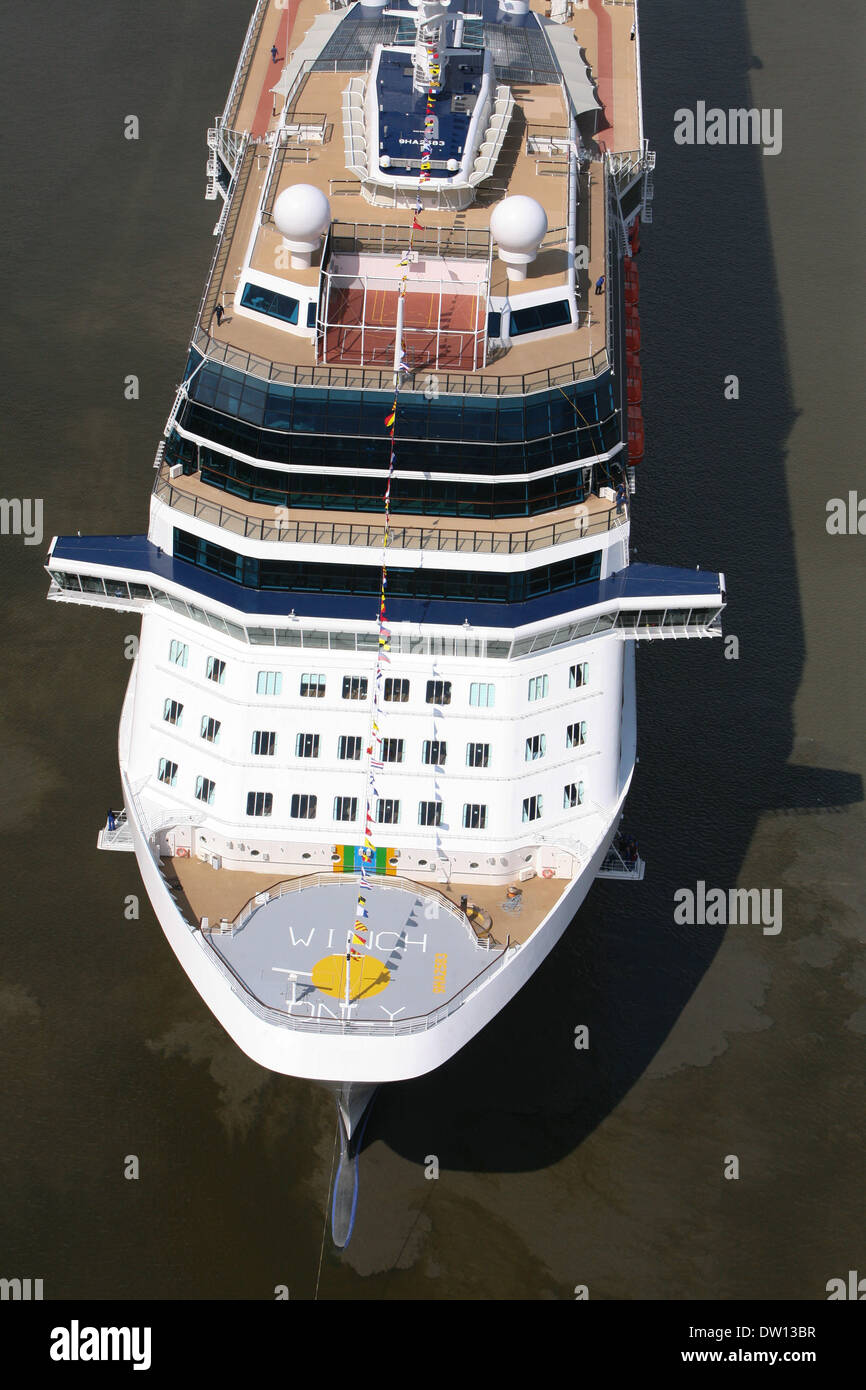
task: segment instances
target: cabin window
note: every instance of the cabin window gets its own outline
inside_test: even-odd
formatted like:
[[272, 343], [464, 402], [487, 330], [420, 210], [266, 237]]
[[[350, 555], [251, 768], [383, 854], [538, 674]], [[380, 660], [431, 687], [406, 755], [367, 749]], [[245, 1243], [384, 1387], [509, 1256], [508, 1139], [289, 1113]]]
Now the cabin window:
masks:
[[163, 719], [173, 725], [180, 726], [182, 721], [183, 704], [173, 699], [166, 699], [164, 705]]
[[196, 777], [195, 792], [195, 798], [209, 805], [213, 803], [215, 788], [215, 783], [211, 780], [202, 776]]
[[489, 762], [490, 746], [488, 743], [484, 743], [470, 742], [467, 746], [466, 762], [467, 766], [487, 768]]
[[282, 673], [273, 671], [259, 671], [257, 675], [257, 681], [256, 690], [257, 694], [273, 696], [281, 694], [282, 686]]
[[581, 780], [580, 782], [567, 784], [564, 788], [563, 806], [566, 810], [582, 804], [584, 793], [584, 785]]

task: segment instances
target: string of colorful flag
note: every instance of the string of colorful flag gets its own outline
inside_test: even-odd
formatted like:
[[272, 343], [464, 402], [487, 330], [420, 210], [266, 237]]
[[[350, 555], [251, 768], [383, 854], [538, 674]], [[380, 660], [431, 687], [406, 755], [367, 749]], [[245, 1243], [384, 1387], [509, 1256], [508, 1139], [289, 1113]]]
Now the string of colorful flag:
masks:
[[[368, 950], [369, 920], [366, 892], [369, 887], [368, 867], [375, 864], [374, 807], [379, 797], [376, 776], [385, 766], [381, 755], [382, 737], [379, 720], [383, 700], [385, 668], [390, 662], [391, 634], [387, 619], [387, 556], [391, 528], [390, 501], [396, 454], [395, 439], [398, 399], [402, 378], [410, 372], [401, 340], [398, 370], [395, 375], [394, 398], [384, 423], [389, 435], [389, 460], [383, 499], [383, 546], [378, 617], [378, 634], [369, 739], [366, 746], [366, 787], [364, 803], [364, 840], [360, 858], [360, 879], [353, 926], [348, 935], [345, 1003], [350, 1003], [350, 962]], [[422, 209], [421, 186], [430, 180], [433, 132], [435, 128], [435, 97], [440, 88], [441, 67], [435, 43], [426, 40], [429, 80], [426, 98], [423, 135], [421, 140], [419, 181], [407, 246], [397, 265], [401, 272], [398, 282], [398, 299], [405, 298], [412, 257], [414, 234], [424, 229], [419, 219]]]

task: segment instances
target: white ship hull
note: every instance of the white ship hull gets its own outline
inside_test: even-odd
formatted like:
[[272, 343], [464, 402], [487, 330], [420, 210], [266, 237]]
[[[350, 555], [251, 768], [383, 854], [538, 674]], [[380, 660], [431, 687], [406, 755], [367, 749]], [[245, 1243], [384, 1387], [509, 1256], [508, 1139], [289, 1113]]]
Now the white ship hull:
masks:
[[437, 1068], [462, 1048], [504, 1008], [544, 960], [576, 916], [605, 857], [618, 825], [620, 801], [605, 833], [583, 870], [566, 886], [558, 903], [519, 950], [513, 951], [496, 974], [448, 1018], [418, 1033], [386, 1038], [356, 1036], [348, 1027], [344, 1035], [306, 1034], [259, 1019], [216, 968], [200, 932], [191, 931], [161, 875], [155, 857], [139, 824], [130, 790], [126, 782], [127, 805], [140, 872], [152, 906], [171, 947], [190, 980], [223, 1028], [252, 1060], [273, 1071], [323, 1082], [379, 1083], [409, 1079]]
[[188, 977], [223, 1028], [249, 1057], [270, 1070], [325, 1083], [372, 1085], [415, 1077], [442, 1065], [490, 1022], [525, 984], [575, 918], [604, 859], [617, 828], [633, 772], [635, 752], [634, 644], [607, 638], [602, 640], [616, 649], [615, 669], [625, 678], [606, 694], [606, 706], [615, 711], [616, 736], [606, 753], [614, 792], [603, 814], [597, 811], [590, 820], [595, 834], [572, 878], [561, 881], [562, 893], [525, 942], [502, 953], [501, 965], [488, 971], [479, 986], [443, 1017], [433, 1011], [415, 1027], [366, 1037], [355, 1024], [318, 1029], [284, 1016], [278, 1021], [222, 967], [198, 923], [186, 920], [160, 869], [159, 847], [174, 843], [172, 831], [189, 820], [190, 806], [178, 803], [174, 811], [151, 801], [146, 813], [141, 796], [134, 791], [140, 758], [153, 762], [146, 737], [137, 729], [142, 718], [140, 690], [148, 688], [150, 672], [140, 668], [141, 654], [131, 675], [120, 728], [120, 762], [125, 804], [137, 860], [148, 897], [168, 941]]

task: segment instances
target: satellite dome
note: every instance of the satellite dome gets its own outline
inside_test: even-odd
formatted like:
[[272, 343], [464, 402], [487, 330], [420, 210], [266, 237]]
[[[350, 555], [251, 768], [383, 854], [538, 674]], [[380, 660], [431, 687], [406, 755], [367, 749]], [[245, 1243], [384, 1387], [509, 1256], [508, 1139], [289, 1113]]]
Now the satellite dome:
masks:
[[547, 217], [543, 207], [536, 199], [525, 195], [515, 195], [504, 198], [495, 208], [490, 219], [490, 230], [495, 240], [503, 251], [528, 254], [536, 252], [548, 229]]
[[490, 231], [499, 248], [499, 259], [505, 263], [509, 279], [521, 280], [526, 278], [526, 266], [534, 259], [547, 231], [548, 223], [544, 209], [536, 199], [525, 195], [514, 195], [504, 199], [495, 207], [490, 220]]
[[312, 243], [311, 250], [315, 248], [331, 221], [331, 211], [328, 198], [320, 189], [312, 185], [302, 183], [289, 186], [279, 194], [274, 204], [273, 215], [276, 227], [289, 242]]

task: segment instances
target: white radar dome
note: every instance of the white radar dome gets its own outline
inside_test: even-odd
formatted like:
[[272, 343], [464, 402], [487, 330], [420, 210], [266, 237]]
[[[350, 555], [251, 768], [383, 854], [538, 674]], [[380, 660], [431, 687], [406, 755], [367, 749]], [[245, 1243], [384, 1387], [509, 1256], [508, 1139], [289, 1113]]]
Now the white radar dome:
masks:
[[294, 267], [306, 267], [310, 265], [311, 256], [318, 248], [324, 233], [330, 225], [331, 211], [329, 200], [319, 188], [308, 184], [294, 184], [283, 190], [275, 201], [273, 212], [274, 223], [283, 236], [287, 247], [292, 253], [291, 261]]
[[319, 188], [308, 184], [295, 184], [283, 190], [276, 199], [273, 212], [274, 221], [279, 231], [290, 240], [318, 241], [331, 222], [331, 213], [329, 200]]
[[495, 207], [490, 220], [490, 231], [499, 248], [499, 257], [506, 265], [509, 278], [523, 280], [526, 276], [526, 266], [534, 259], [548, 229], [548, 221], [544, 208], [536, 199], [523, 195], [514, 195], [505, 198]]

